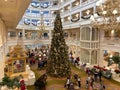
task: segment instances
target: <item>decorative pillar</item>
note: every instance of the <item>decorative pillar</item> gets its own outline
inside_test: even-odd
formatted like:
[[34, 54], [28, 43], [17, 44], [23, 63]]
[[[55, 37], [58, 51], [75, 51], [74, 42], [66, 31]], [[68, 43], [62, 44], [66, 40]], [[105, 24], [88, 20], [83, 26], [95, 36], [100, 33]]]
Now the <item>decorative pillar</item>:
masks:
[[49, 38], [51, 41], [52, 37], [51, 28], [50, 30], [49, 28]]
[[2, 79], [4, 76], [4, 61], [3, 56], [3, 52], [0, 52], [0, 65], [1, 63], [0, 70], [0, 81], [2, 81]]
[[90, 27], [90, 47], [91, 49], [91, 45], [92, 37], [92, 27]]
[[82, 31], [80, 27], [80, 35], [79, 39], [81, 42], [81, 35]]
[[76, 31], [76, 35], [75, 39], [77, 42], [77, 38], [78, 34]]
[[98, 62], [99, 67], [100, 66], [104, 66], [103, 61], [104, 60], [103, 55], [103, 50], [100, 49], [99, 57]]
[[[70, 3], [70, 7], [69, 11], [71, 11], [72, 5], [72, 3]], [[71, 18], [72, 20], [71, 12], [70, 14], [70, 20], [69, 20], [71, 24]]]
[[96, 4], [93, 8], [93, 14], [96, 13]]
[[25, 29], [22, 29], [22, 38], [25, 39]]
[[89, 50], [89, 63], [92, 64], [91, 59], [92, 50]]
[[82, 3], [82, 0], [80, 0], [80, 7]]
[[97, 52], [97, 65], [99, 65], [100, 53], [100, 49], [98, 49]]
[[69, 32], [68, 35], [68, 40], [70, 40], [70, 36], [71, 32]]

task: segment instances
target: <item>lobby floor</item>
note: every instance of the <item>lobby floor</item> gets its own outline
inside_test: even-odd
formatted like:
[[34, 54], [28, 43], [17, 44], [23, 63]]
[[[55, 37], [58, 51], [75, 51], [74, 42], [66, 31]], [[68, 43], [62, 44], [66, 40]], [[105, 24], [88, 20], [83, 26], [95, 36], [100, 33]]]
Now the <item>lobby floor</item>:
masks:
[[[49, 77], [48, 75], [47, 82], [46, 90], [69, 90], [65, 88], [64, 85], [66, 81], [66, 78], [59, 78]], [[86, 85], [85, 82], [86, 84], [87, 74], [86, 75], [85, 71], [79, 69], [71, 65], [72, 72], [71, 76], [73, 80], [73, 75], [76, 73], [80, 76], [81, 80], [81, 86], [83, 86], [79, 89], [74, 89], [77, 90], [88, 90], [86, 89]], [[105, 85], [106, 89], [104, 90], [120, 90], [120, 83], [117, 82], [111, 79], [102, 78], [103, 84]], [[39, 70], [37, 70], [37, 64], [33, 65], [32, 64], [31, 69], [37, 74], [37, 78], [38, 77], [44, 73], [45, 73], [45, 69]], [[94, 85], [95, 89], [93, 90], [100, 90], [98, 89], [100, 84], [98, 83], [100, 82], [94, 82]], [[32, 89], [35, 87], [33, 86], [28, 86], [28, 90], [34, 90], [36, 89]], [[76, 84], [75, 88], [77, 86]]]

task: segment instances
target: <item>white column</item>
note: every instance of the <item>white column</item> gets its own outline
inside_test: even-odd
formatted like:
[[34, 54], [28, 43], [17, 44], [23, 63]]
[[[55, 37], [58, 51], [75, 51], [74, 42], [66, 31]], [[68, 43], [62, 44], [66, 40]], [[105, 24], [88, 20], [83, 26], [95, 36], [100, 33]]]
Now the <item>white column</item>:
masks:
[[3, 52], [0, 52], [0, 65], [1, 63], [0, 70], [0, 81], [2, 81], [2, 79], [4, 76], [4, 61], [3, 56]]
[[22, 29], [22, 38], [25, 39], [25, 29]]
[[92, 28], [90, 28], [90, 47], [91, 49], [91, 45], [92, 37]]
[[87, 30], [85, 30], [87, 29], [83, 30], [85, 34], [84, 39], [85, 41], [87, 38], [87, 34], [86, 36]]
[[100, 53], [100, 49], [98, 49], [97, 52], [97, 64], [99, 65]]
[[91, 55], [92, 51], [90, 49], [89, 52], [89, 63], [92, 64], [91, 59]]
[[79, 15], [80, 13], [80, 19], [81, 21], [82, 12], [80, 11]]
[[76, 40], [77, 42], [77, 38], [78, 34], [76, 31], [76, 38], [75, 36]]
[[[72, 3], [70, 3], [70, 7], [69, 11], [71, 11], [72, 5]], [[70, 24], [71, 22], [71, 18], [72, 20], [71, 12], [70, 14]]]
[[80, 0], [80, 7], [82, 3], [82, 0]]
[[80, 27], [80, 35], [79, 39], [81, 42], [81, 35], [82, 31]]
[[95, 33], [94, 38], [96, 42], [97, 40], [97, 30], [95, 29], [94, 33], [95, 31], [94, 35]]
[[50, 29], [49, 31], [49, 38], [51, 41], [52, 38], [52, 34]]
[[103, 50], [100, 49], [99, 57], [98, 62], [99, 67], [100, 66], [104, 66], [103, 61], [104, 60], [103, 55]]
[[82, 59], [83, 52], [81, 48], [80, 49], [80, 61], [83, 62], [84, 62], [83, 57]]
[[93, 8], [93, 14], [96, 13], [96, 4]]
[[68, 35], [68, 40], [70, 40], [70, 36], [71, 32], [69, 32]]

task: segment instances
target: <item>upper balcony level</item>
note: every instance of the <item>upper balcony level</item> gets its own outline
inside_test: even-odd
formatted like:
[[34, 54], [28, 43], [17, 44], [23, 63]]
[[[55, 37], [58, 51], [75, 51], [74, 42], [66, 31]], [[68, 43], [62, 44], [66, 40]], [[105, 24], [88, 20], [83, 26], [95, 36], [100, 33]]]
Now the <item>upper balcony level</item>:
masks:
[[[69, 28], [69, 25], [70, 27], [73, 23], [72, 21], [74, 21], [77, 23], [75, 23], [73, 24], [77, 24], [73, 26], [76, 27], [74, 26], [79, 27], [81, 24], [81, 20], [82, 22], [83, 21], [81, 17], [86, 14], [89, 10], [90, 13], [94, 13], [95, 11], [95, 4], [96, 0], [81, 0], [83, 1], [77, 0], [73, 0], [67, 1], [69, 0], [63, 0], [63, 2], [59, 4], [57, 1], [50, 1], [48, 2], [44, 1], [40, 3], [40, 2], [35, 3], [37, 2], [31, 3], [31, 4], [27, 10], [26, 11], [26, 12], [18, 26], [23, 25], [25, 24], [26, 25], [24, 22], [25, 20], [23, 19], [29, 19], [28, 22], [29, 23], [38, 23], [35, 21], [38, 21], [39, 22], [41, 17], [41, 13], [45, 14], [44, 15], [44, 18], [49, 21], [49, 25], [47, 25], [51, 28], [53, 24], [53, 22], [51, 22], [55, 19], [56, 11], [59, 10], [60, 10], [61, 14], [61, 18], [63, 19], [62, 21], [64, 22], [63, 27], [67, 28], [65, 27]], [[55, 10], [49, 8], [54, 8], [50, 6], [55, 6], [55, 8], [58, 8]], [[31, 25], [33, 26], [32, 24], [28, 24], [31, 26]], [[80, 21], [80, 22], [77, 22], [75, 21]], [[43, 7], [40, 6], [45, 6]], [[67, 24], [72, 24], [70, 25]], [[63, 4], [64, 2], [64, 6]]]
[[103, 46], [113, 46], [120, 47], [120, 31], [118, 30], [109, 30], [105, 31], [101, 30], [100, 33], [101, 33], [100, 36], [100, 42], [102, 43], [99, 43]]

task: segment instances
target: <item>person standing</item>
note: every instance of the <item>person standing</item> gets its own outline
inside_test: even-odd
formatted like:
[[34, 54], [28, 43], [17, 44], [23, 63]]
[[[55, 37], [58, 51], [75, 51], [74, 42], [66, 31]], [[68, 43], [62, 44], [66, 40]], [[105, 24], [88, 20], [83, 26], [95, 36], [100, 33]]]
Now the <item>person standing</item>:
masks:
[[92, 76], [91, 76], [89, 84], [90, 84], [90, 88], [94, 88], [93, 87], [94, 80]]
[[78, 87], [81, 88], [81, 80], [79, 76], [78, 79]]
[[98, 73], [99, 81], [101, 82], [102, 81], [101, 76], [102, 78], [102, 73], [101, 69]]
[[88, 77], [86, 80], [86, 89], [88, 89], [89, 83]]
[[67, 77], [66, 85], [69, 90], [70, 84], [70, 79], [71, 78]]
[[98, 79], [97, 81], [98, 72], [96, 71], [95, 71], [94, 75], [94, 79], [97, 83]]
[[74, 76], [75, 84], [77, 82], [78, 78], [78, 74], [75, 73]]

